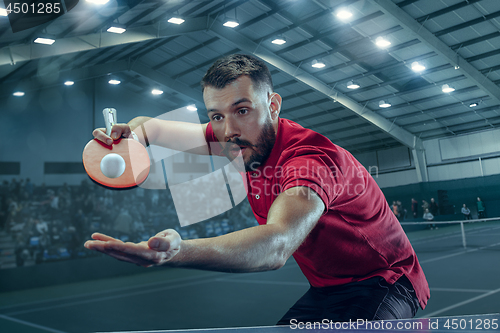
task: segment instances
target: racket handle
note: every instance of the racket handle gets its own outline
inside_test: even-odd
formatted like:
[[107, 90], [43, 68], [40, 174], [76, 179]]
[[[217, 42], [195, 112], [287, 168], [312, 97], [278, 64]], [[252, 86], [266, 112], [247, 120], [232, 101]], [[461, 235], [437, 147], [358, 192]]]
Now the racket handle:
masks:
[[103, 114], [106, 127], [106, 135], [110, 136], [112, 127], [117, 123], [117, 114], [116, 109], [112, 108], [106, 108], [104, 109], [103, 110]]

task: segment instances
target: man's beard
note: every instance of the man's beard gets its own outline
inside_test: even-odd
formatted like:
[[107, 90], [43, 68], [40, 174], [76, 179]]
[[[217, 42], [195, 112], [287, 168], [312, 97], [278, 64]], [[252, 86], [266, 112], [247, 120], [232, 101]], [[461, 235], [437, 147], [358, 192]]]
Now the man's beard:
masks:
[[259, 166], [263, 165], [271, 153], [276, 140], [276, 135], [271, 121], [267, 121], [264, 125], [255, 145], [246, 140], [242, 140], [237, 137], [227, 141], [222, 152], [232, 161], [237, 158], [231, 155], [231, 149], [236, 146], [247, 147], [247, 149], [252, 149], [253, 151], [248, 161], [244, 161], [244, 167], [246, 172], [255, 171]]

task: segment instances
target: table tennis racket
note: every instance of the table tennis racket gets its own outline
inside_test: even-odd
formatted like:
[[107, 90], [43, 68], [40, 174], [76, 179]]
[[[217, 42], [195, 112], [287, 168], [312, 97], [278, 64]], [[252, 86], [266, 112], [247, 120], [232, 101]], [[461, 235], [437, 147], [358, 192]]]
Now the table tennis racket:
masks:
[[[113, 189], [127, 189], [135, 187], [145, 181], [149, 173], [150, 167], [150, 161], [148, 153], [145, 147], [139, 142], [133, 139], [125, 138], [119, 138], [112, 143], [112, 145], [108, 145], [96, 139], [90, 140], [84, 149], [82, 158], [85, 170], [91, 179], [102, 186]], [[106, 125], [106, 134], [110, 135], [112, 126], [116, 123], [117, 116], [115, 108], [105, 108], [103, 111], [104, 118]]]

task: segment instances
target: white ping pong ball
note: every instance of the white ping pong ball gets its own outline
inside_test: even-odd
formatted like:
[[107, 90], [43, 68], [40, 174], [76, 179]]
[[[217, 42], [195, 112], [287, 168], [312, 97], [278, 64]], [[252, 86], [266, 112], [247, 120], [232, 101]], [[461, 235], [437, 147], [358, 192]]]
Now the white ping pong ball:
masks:
[[126, 166], [124, 159], [119, 155], [115, 153], [110, 153], [102, 158], [100, 165], [101, 172], [108, 178], [115, 178], [120, 177], [124, 173]]

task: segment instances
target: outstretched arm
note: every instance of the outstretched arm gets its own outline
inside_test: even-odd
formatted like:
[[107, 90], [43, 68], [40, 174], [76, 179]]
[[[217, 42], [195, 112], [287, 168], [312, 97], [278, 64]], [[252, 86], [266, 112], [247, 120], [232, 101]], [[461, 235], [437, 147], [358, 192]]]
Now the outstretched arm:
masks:
[[84, 245], [88, 248], [102, 252], [118, 259], [145, 266], [162, 265], [220, 271], [229, 272], [250, 272], [277, 269], [283, 266], [296, 249], [300, 246], [319, 219], [325, 208], [323, 202], [315, 192], [305, 187], [294, 187], [280, 194], [271, 207], [268, 216], [268, 224], [238, 231], [218, 237], [192, 240], [181, 240], [178, 234], [173, 230], [167, 230], [153, 237], [149, 241], [136, 244], [122, 242], [100, 234], [93, 234], [94, 241], [89, 241]]
[[98, 128], [93, 131], [93, 136], [104, 143], [111, 145], [113, 141], [121, 137], [130, 137], [132, 130], [137, 135], [140, 142], [146, 147], [146, 137], [149, 144], [152, 144], [181, 151], [188, 151], [192, 153], [205, 155], [209, 154], [208, 147], [206, 143], [205, 136], [206, 130], [208, 123], [203, 124], [199, 124], [175, 121], [170, 121], [141, 116], [134, 118], [126, 124], [115, 124], [112, 128], [110, 136], [106, 135], [106, 128]]

